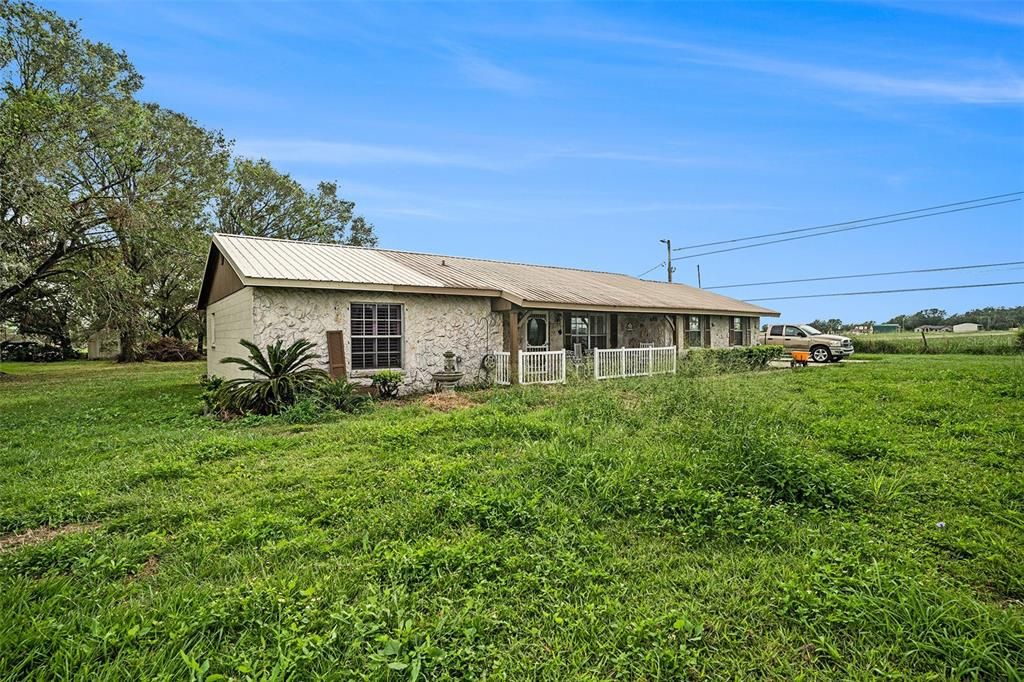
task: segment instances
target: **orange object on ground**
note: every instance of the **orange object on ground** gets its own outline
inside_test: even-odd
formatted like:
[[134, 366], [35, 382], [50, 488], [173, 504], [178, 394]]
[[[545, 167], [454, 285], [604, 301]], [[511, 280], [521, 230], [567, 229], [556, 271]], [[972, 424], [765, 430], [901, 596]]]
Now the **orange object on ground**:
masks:
[[805, 351], [792, 351], [791, 353], [793, 360], [799, 363], [805, 364], [809, 361], [810, 357], [810, 353]]

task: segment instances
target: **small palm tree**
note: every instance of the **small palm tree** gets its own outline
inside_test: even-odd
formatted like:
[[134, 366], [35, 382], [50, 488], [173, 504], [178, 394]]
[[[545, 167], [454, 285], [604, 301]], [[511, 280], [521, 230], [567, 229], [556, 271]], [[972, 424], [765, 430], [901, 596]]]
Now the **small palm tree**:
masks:
[[254, 374], [252, 378], [238, 378], [225, 382], [220, 390], [223, 397], [222, 405], [227, 409], [243, 413], [268, 414], [277, 414], [294, 403], [300, 396], [312, 393], [330, 377], [325, 371], [311, 367], [310, 363], [319, 356], [312, 350], [316, 346], [308, 340], [301, 339], [284, 348], [281, 339], [266, 347], [266, 354], [250, 340], [239, 341], [249, 352], [249, 358], [226, 357], [221, 362], [236, 364]]

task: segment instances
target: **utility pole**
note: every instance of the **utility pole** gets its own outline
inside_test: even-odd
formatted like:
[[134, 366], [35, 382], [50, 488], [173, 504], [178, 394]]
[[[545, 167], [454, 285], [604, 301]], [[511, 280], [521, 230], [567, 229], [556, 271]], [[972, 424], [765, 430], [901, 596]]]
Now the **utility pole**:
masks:
[[701, 265], [697, 264], [697, 278], [698, 288], [702, 288], [701, 283], [701, 273], [700, 266]]
[[667, 270], [667, 280], [670, 284], [673, 281], [672, 276], [675, 269], [672, 263], [672, 254], [671, 239], [661, 239], [660, 242], [666, 244], [667, 252], [667, 258], [666, 262]]

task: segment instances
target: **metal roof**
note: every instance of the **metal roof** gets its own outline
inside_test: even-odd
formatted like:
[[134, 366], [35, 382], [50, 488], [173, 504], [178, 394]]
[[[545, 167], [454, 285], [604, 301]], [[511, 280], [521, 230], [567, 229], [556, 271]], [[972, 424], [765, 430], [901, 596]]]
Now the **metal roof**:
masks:
[[526, 307], [599, 308], [660, 312], [731, 312], [764, 316], [778, 316], [776, 311], [682, 284], [655, 282], [615, 273], [371, 248], [355, 247], [223, 234], [215, 234], [212, 244], [229, 262], [245, 285], [376, 290], [411, 291], [476, 295], [502, 298]]

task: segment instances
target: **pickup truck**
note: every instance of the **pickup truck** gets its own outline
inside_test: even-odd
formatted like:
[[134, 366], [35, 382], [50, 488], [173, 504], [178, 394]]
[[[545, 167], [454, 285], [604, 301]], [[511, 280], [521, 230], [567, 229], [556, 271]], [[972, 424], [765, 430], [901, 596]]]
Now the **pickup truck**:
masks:
[[802, 351], [809, 352], [811, 360], [818, 363], [837, 362], [854, 353], [852, 341], [847, 337], [822, 333], [818, 330], [808, 325], [780, 324], [770, 324], [762, 336], [761, 343], [767, 345], [781, 345], [788, 351]]

